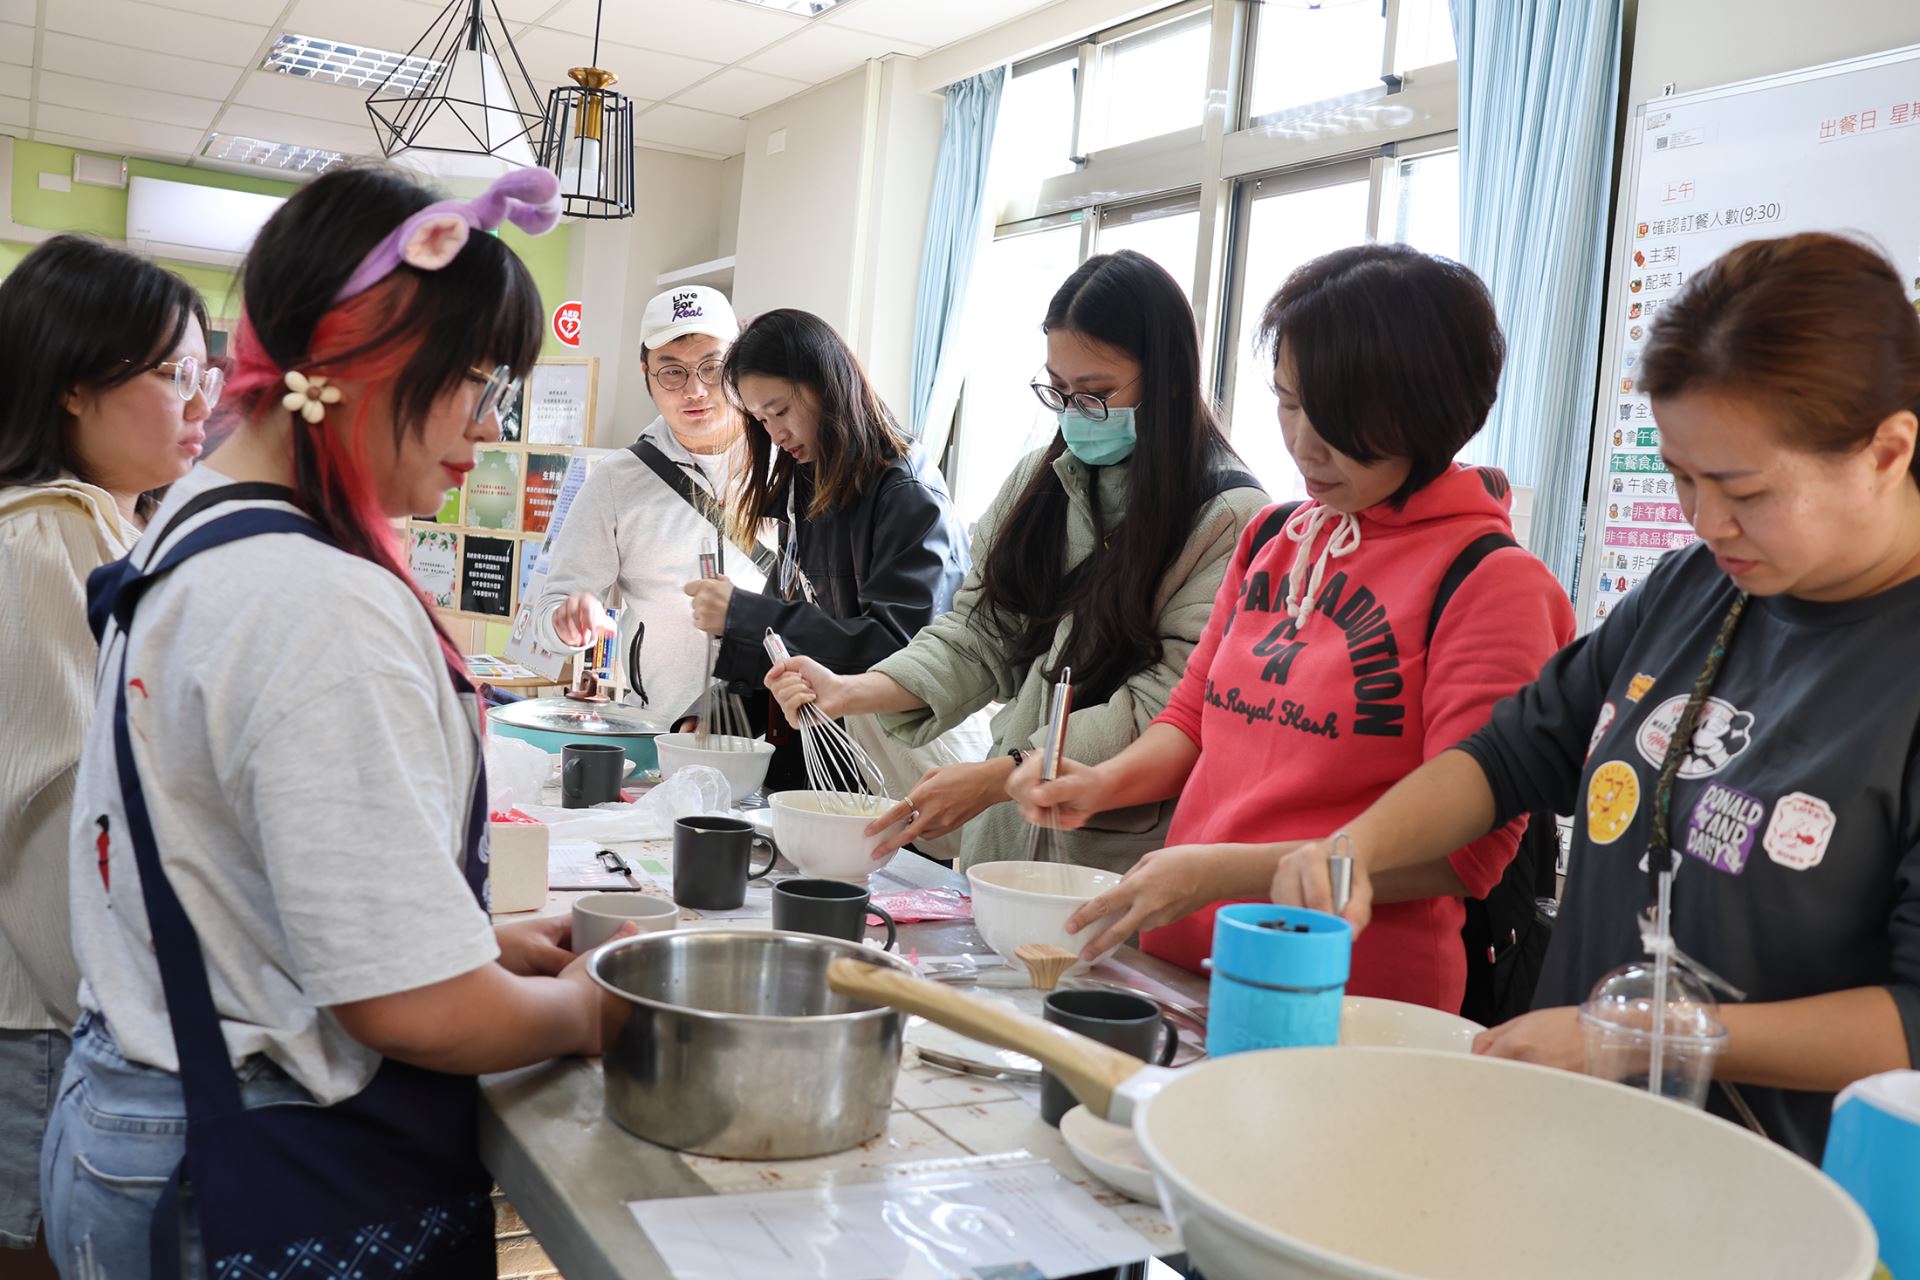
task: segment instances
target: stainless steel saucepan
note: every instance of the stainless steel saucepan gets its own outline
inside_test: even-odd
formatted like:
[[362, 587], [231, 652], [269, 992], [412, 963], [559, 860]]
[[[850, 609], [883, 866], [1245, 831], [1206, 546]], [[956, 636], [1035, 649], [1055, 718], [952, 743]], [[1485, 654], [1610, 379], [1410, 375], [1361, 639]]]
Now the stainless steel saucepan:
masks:
[[646, 1140], [678, 1150], [741, 1159], [793, 1159], [846, 1150], [881, 1134], [888, 1120], [900, 1058], [903, 1016], [889, 1006], [829, 991], [824, 976], [831, 961], [911, 975], [905, 961], [854, 943], [799, 933], [727, 930], [654, 933], [616, 942], [593, 956], [589, 972], [601, 989], [606, 1110], [615, 1122]]
[[1236, 1054], [1180, 1069], [1157, 1068], [1064, 1029], [895, 970], [837, 961], [826, 970], [832, 989], [851, 999], [890, 1004], [966, 1035], [1041, 1060], [1096, 1114], [1131, 1126], [1194, 1265], [1210, 1280], [1700, 1280], [1867, 1280], [1875, 1271], [1876, 1240], [1866, 1217], [1839, 1187], [1802, 1159], [1733, 1124], [1636, 1090], [1564, 1071], [1464, 1054], [1393, 1048], [1302, 1048]]

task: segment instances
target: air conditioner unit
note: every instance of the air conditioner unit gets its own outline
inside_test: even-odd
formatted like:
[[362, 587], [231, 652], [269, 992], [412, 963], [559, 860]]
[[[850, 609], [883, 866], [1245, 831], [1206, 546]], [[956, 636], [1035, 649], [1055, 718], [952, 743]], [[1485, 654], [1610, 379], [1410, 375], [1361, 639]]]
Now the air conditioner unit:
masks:
[[130, 179], [128, 195], [127, 242], [130, 250], [147, 256], [231, 267], [239, 264], [265, 221], [284, 203], [284, 198], [137, 176]]

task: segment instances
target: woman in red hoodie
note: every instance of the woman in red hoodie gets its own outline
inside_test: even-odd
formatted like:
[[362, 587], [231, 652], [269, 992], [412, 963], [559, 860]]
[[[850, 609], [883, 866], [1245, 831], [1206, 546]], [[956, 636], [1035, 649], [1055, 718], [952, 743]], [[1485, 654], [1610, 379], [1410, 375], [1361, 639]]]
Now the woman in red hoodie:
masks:
[[[1126, 751], [1097, 767], [1065, 762], [1056, 783], [1039, 784], [1037, 764], [1024, 768], [1012, 787], [1030, 820], [1073, 827], [1104, 810], [1179, 795], [1166, 849], [1147, 855], [1118, 886], [1080, 910], [1069, 927], [1077, 931], [1107, 918], [1092, 946], [1103, 949], [1144, 928], [1143, 950], [1197, 971], [1210, 950], [1214, 909], [1225, 900], [1264, 900], [1277, 863], [1274, 842], [1315, 838], [1353, 819], [1407, 773], [1481, 728], [1498, 700], [1527, 684], [1575, 631], [1568, 595], [1541, 562], [1512, 542], [1507, 480], [1495, 470], [1457, 466], [1452, 458], [1480, 429], [1495, 398], [1505, 347], [1486, 287], [1466, 268], [1398, 244], [1343, 248], [1298, 268], [1265, 308], [1260, 349], [1274, 352], [1280, 427], [1311, 499], [1266, 511], [1247, 526], [1202, 638], [1164, 714]], [[1373, 924], [1355, 945], [1348, 991], [1458, 1010], [1465, 986], [1462, 897], [1485, 895], [1504, 873], [1523, 829], [1524, 819], [1396, 880], [1376, 879]]]

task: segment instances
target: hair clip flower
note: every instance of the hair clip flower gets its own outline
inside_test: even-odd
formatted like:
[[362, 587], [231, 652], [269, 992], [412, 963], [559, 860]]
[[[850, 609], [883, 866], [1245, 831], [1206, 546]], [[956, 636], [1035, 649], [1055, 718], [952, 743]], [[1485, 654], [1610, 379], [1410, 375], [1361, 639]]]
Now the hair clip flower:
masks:
[[288, 371], [283, 379], [289, 391], [282, 399], [282, 406], [290, 412], [296, 413], [310, 424], [318, 424], [323, 420], [326, 406], [339, 403], [343, 396], [337, 387], [329, 386], [327, 377], [321, 376], [308, 377], [297, 371]]

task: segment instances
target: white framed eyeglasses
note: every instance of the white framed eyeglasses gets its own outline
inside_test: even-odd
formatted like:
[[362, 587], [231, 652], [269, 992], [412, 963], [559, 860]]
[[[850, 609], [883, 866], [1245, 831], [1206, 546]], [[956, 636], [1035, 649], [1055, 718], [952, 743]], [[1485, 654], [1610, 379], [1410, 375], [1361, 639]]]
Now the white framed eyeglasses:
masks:
[[513, 378], [510, 366], [501, 364], [488, 371], [472, 366], [468, 375], [482, 384], [482, 391], [472, 413], [472, 421], [478, 423], [519, 399], [520, 380]]
[[[197, 393], [204, 397], [210, 410], [219, 403], [224, 383], [224, 375], [219, 368], [210, 364], [203, 365], [196, 357], [188, 356], [178, 360], [157, 362], [148, 366], [145, 371], [169, 376], [181, 401], [191, 401]], [[123, 360], [122, 363], [133, 364], [132, 360]]]

